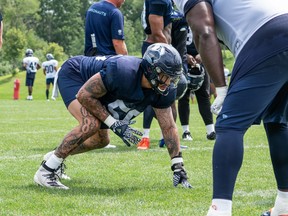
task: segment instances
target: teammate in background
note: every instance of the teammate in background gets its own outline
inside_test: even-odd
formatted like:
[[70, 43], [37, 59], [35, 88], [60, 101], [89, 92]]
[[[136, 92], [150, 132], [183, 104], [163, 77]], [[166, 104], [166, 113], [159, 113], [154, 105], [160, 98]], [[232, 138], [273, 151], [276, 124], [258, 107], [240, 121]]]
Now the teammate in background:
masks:
[[201, 57], [197, 51], [193, 42], [193, 36], [190, 27], [187, 36], [187, 51], [188, 71], [187, 75], [188, 81], [188, 89], [185, 94], [178, 102], [178, 108], [179, 116], [181, 124], [183, 130], [182, 139], [189, 141], [193, 140], [190, 131], [189, 126], [190, 106], [189, 101], [190, 103], [191, 94], [194, 93], [197, 99], [198, 109], [206, 128], [206, 138], [209, 140], [215, 140], [216, 136], [213, 120], [213, 116], [210, 110], [211, 103], [210, 102], [210, 78], [202, 64]]
[[3, 40], [3, 18], [1, 12], [0, 14], [0, 48], [2, 48]]
[[[145, 0], [141, 17], [142, 26], [143, 26], [145, 34], [146, 34], [146, 38], [143, 42], [142, 47], [142, 56], [143, 56], [148, 46], [152, 44], [160, 42], [163, 43], [171, 44], [171, 36], [172, 24], [171, 20], [172, 8], [172, 4], [171, 0], [155, 1]], [[150, 138], [149, 140], [150, 133], [150, 129], [155, 113], [153, 110], [152, 106], [148, 106], [145, 110], [143, 114], [143, 135], [141, 140], [138, 144], [138, 150], [145, 150], [150, 148]], [[176, 107], [174, 102], [172, 105], [172, 109], [174, 120], [176, 120], [177, 112]], [[160, 147], [164, 147], [165, 143], [161, 133], [161, 138], [159, 142]]]
[[128, 53], [125, 41], [124, 40], [124, 19], [123, 15], [119, 9], [121, 7], [125, 0], [104, 0], [95, 3], [90, 6], [86, 13], [85, 28], [85, 48], [84, 53], [86, 56], [105, 55], [114, 55], [118, 54], [127, 55]]
[[[49, 96], [50, 84], [54, 85], [54, 78], [56, 74], [58, 65], [58, 61], [54, 59], [54, 57], [51, 53], [47, 53], [46, 56], [47, 61], [43, 62], [42, 64], [43, 72], [46, 77], [46, 98], [48, 102], [49, 100]], [[56, 98], [52, 97], [53, 100], [56, 100], [54, 99]]]
[[41, 68], [38, 58], [33, 56], [33, 50], [31, 49], [27, 49], [25, 53], [25, 57], [23, 59], [22, 64], [24, 69], [26, 69], [26, 85], [28, 88], [28, 95], [26, 99], [29, 100], [33, 100], [33, 96], [32, 95], [34, 82], [37, 70]]
[[156, 43], [148, 48], [144, 55], [143, 59], [130, 56], [106, 56], [92, 57], [78, 56], [68, 59], [61, 67], [58, 73], [58, 85], [61, 95], [68, 110], [78, 121], [80, 124], [70, 131], [49, 159], [43, 162], [34, 176], [34, 181], [39, 185], [50, 188], [69, 189], [68, 187], [62, 184], [56, 174], [62, 163], [67, 156], [85, 152], [90, 150], [102, 148], [109, 143], [109, 138], [108, 129], [110, 128], [115, 134], [121, 138], [126, 145], [137, 144], [142, 133], [128, 126], [133, 123], [132, 119], [140, 114], [149, 105], [153, 106], [166, 143], [168, 152], [171, 158], [173, 175], [173, 186], [181, 184], [186, 188], [191, 188], [190, 184], [187, 180], [187, 176], [183, 166], [183, 161], [180, 149], [180, 141], [178, 136], [177, 127], [172, 116], [171, 105], [175, 100], [177, 82], [182, 74], [182, 62], [178, 52], [172, 46], [161, 43]]
[[[236, 179], [242, 164], [244, 151], [243, 144], [243, 137], [248, 128], [253, 124], [260, 124], [262, 119], [267, 136], [272, 164], [277, 185], [277, 194], [274, 206], [271, 210], [263, 214], [267, 216], [281, 216], [288, 215], [288, 92], [288, 0], [275, 0], [272, 5], [269, 0], [247, 0], [243, 1], [235, 0], [212, 1], [208, 0], [197, 1], [191, 0], [175, 0], [176, 5], [185, 13], [187, 21], [192, 30], [196, 46], [202, 58], [204, 64], [216, 87], [217, 96], [211, 107], [212, 112], [217, 114], [216, 131], [217, 135], [213, 153], [213, 198], [207, 216], [232, 216], [232, 200]], [[235, 62], [228, 90], [225, 81], [222, 55], [218, 41], [222, 41], [234, 55]], [[266, 174], [272, 177], [272, 173]]]

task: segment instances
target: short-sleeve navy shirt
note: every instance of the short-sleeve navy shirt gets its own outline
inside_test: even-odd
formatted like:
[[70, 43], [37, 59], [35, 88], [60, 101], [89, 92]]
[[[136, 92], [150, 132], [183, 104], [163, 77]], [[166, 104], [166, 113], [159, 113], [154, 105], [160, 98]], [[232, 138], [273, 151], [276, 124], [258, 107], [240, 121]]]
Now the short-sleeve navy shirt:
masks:
[[157, 93], [152, 89], [142, 88], [141, 83], [143, 74], [143, 70], [140, 64], [142, 60], [138, 57], [117, 55], [115, 56], [87, 57], [83, 56], [75, 57], [74, 60], [70, 59], [68, 63], [73, 66], [73, 70], [80, 72], [81, 79], [84, 83], [83, 84], [95, 74], [100, 72], [101, 77], [107, 92], [104, 96], [99, 99], [113, 117], [122, 120], [129, 120], [135, 117], [145, 110], [145, 108], [149, 105], [156, 108], [168, 108], [175, 101], [176, 95], [176, 89], [172, 88], [167, 96], [164, 96]]
[[164, 22], [164, 27], [171, 23], [172, 5], [172, 4], [171, 0], [145, 0], [145, 21], [147, 26], [146, 27], [143, 31], [147, 34], [151, 34], [151, 30], [148, 18], [150, 14], [158, 15], [159, 16], [163, 16]]
[[84, 53], [88, 53], [97, 46], [97, 55], [117, 55], [113, 45], [112, 39], [124, 40], [124, 19], [123, 15], [119, 9], [112, 4], [104, 0], [104, 1], [97, 2], [90, 6], [86, 13], [85, 30], [85, 49]]

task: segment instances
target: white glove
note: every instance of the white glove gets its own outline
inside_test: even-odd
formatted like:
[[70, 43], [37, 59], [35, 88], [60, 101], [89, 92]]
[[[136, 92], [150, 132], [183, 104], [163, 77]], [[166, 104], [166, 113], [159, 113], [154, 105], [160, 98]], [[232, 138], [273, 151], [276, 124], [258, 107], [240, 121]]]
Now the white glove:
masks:
[[227, 86], [222, 86], [224, 87], [216, 87], [217, 98], [216, 96], [216, 98], [211, 106], [211, 112], [216, 115], [218, 115], [220, 112], [221, 111], [224, 100], [227, 94], [227, 90], [228, 90]]

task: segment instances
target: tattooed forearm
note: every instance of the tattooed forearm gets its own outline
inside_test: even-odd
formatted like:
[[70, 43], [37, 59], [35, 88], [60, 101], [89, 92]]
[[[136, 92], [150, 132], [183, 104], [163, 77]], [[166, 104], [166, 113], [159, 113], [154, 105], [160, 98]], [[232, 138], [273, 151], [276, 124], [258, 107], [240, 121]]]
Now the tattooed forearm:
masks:
[[107, 91], [102, 81], [101, 77], [99, 73], [97, 73], [88, 80], [79, 91], [77, 95], [77, 98], [80, 103], [94, 116], [103, 122], [107, 117], [109, 114], [106, 109], [101, 103], [98, 99], [99, 98], [106, 94]]
[[178, 155], [180, 151], [180, 142], [178, 134], [178, 131], [174, 120], [172, 114], [171, 108], [170, 107], [166, 109], [154, 109], [160, 126], [162, 131], [165, 142], [166, 145], [171, 158]]
[[172, 127], [174, 128], [167, 129], [166, 131], [166, 129], [162, 131], [164, 139], [165, 139], [165, 143], [167, 147], [170, 157], [173, 158], [173, 157], [178, 155], [180, 151], [180, 144], [178, 140], [178, 133], [176, 133], [177, 129], [177, 128]]

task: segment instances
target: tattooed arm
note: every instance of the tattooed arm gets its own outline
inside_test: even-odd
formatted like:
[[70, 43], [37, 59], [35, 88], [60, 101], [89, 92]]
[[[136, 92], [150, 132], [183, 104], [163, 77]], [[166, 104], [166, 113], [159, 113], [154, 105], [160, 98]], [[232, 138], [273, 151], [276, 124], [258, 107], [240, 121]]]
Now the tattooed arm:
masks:
[[106, 109], [101, 103], [98, 99], [107, 93], [107, 91], [104, 85], [101, 77], [99, 73], [97, 73], [88, 80], [82, 87], [77, 94], [77, 98], [80, 103], [84, 107], [95, 117], [106, 124], [116, 135], [120, 137], [127, 146], [131, 146], [131, 144], [136, 144], [141, 140], [136, 135], [142, 136], [141, 132], [134, 129], [130, 128], [131, 121], [128, 122], [123, 120], [116, 119], [109, 114]]
[[154, 108], [155, 113], [162, 131], [165, 142], [166, 145], [171, 158], [171, 164], [172, 164], [171, 168], [173, 172], [173, 184], [176, 188], [180, 183], [184, 188], [192, 188], [191, 184], [187, 181], [188, 178], [184, 166], [182, 155], [180, 151], [180, 141], [176, 124], [173, 118], [172, 113], [171, 107], [164, 109], [158, 109]]
[[171, 159], [179, 154], [180, 150], [180, 141], [179, 139], [177, 127], [173, 118], [171, 107], [163, 109], [158, 109], [154, 108], [155, 113], [161, 129], [163, 134], [164, 140], [171, 158]]
[[105, 119], [110, 115], [105, 108], [98, 99], [107, 93], [107, 91], [103, 83], [100, 73], [97, 73], [88, 80], [82, 87], [79, 91], [76, 97], [82, 106], [86, 108], [91, 114], [101, 121], [104, 122]]

